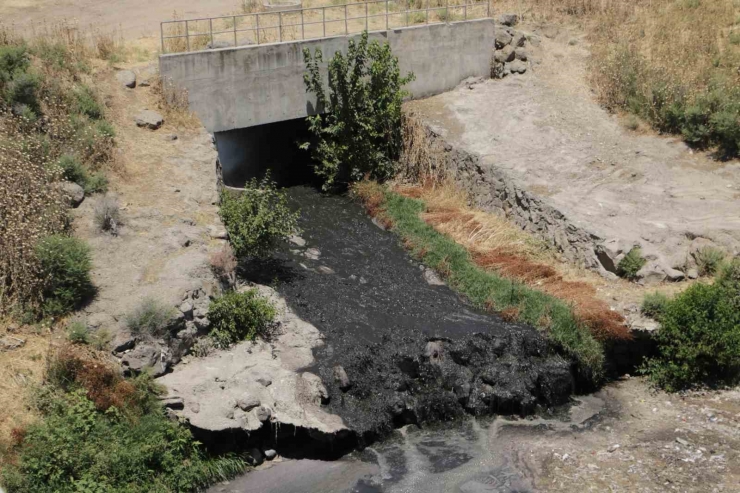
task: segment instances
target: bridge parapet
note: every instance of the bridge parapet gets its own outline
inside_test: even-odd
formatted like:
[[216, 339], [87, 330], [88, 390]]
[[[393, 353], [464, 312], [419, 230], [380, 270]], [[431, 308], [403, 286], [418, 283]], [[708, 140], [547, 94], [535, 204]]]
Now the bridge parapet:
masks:
[[218, 17], [170, 20], [161, 23], [161, 50], [162, 54], [198, 51], [210, 49], [269, 43], [315, 39], [360, 33], [364, 31], [377, 32], [406, 27], [491, 18], [491, 0], [372, 0], [363, 2], [300, 8], [301, 0], [292, 0], [289, 6], [260, 12]]

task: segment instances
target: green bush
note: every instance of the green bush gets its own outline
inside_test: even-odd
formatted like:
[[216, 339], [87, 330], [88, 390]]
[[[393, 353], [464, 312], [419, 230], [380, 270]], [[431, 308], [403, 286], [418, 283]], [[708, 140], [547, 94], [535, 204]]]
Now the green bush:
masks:
[[239, 193], [224, 190], [221, 195], [221, 205], [219, 213], [228, 233], [229, 240], [237, 257], [265, 257], [274, 249], [279, 241], [298, 231], [297, 224], [299, 213], [290, 210], [285, 192], [277, 189], [275, 184], [267, 176], [259, 182], [254, 178], [247, 184], [243, 192]]
[[89, 344], [91, 341], [90, 334], [86, 325], [86, 324], [80, 321], [72, 321], [67, 328], [67, 333], [69, 341], [73, 343], [82, 344]]
[[646, 261], [642, 254], [640, 247], [633, 247], [620, 261], [617, 267], [617, 274], [621, 277], [628, 279], [634, 279], [641, 268], [646, 264]]
[[641, 308], [641, 311], [643, 315], [659, 320], [664, 312], [669, 301], [669, 298], [663, 293], [656, 292], [654, 293], [645, 295]]
[[94, 290], [90, 277], [91, 261], [89, 248], [84, 241], [76, 238], [60, 235], [53, 235], [42, 239], [37, 245], [36, 254], [41, 264], [42, 278], [45, 280], [41, 310], [43, 316], [57, 316], [65, 314], [77, 308], [93, 294]]
[[655, 336], [659, 354], [648, 362], [644, 369], [656, 384], [670, 391], [679, 390], [698, 383], [735, 383], [740, 371], [740, 260], [735, 260], [720, 272], [713, 285], [695, 284], [666, 304], [660, 319], [662, 327]]
[[156, 299], [152, 298], [144, 298], [138, 307], [131, 313], [125, 317], [125, 324], [132, 334], [145, 335], [156, 337], [165, 336], [175, 314], [175, 308]]
[[28, 68], [30, 64], [30, 59], [28, 55], [26, 47], [22, 45], [6, 45], [0, 47], [0, 95], [4, 86], [13, 79], [15, 74], [25, 72]]
[[269, 300], [260, 295], [255, 288], [244, 292], [229, 292], [211, 302], [208, 316], [211, 323], [211, 329], [210, 336], [218, 347], [224, 348], [243, 340], [252, 340], [259, 335], [264, 335], [276, 316], [276, 310]]
[[67, 181], [73, 182], [79, 185], [84, 189], [86, 194], [99, 193], [104, 193], [107, 189], [108, 181], [104, 174], [100, 173], [90, 173], [80, 162], [76, 157], [68, 154], [63, 154], [58, 160], [57, 165], [61, 168], [63, 176]]
[[327, 99], [320, 67], [323, 63], [323, 54], [318, 48], [312, 58], [309, 49], [304, 49], [304, 60], [307, 67], [304, 79], [307, 91], [316, 95], [318, 114], [308, 117], [309, 128], [314, 137], [313, 142], [303, 144], [302, 148], [312, 150], [317, 175], [324, 180], [324, 189], [340, 187], [369, 175], [373, 179], [384, 180], [394, 175], [394, 162], [399, 156], [402, 142], [401, 129], [401, 106], [404, 97], [409, 94], [401, 88], [414, 79], [414, 75], [401, 76], [397, 58], [392, 53], [388, 43], [382, 45], [375, 41], [368, 44], [368, 36], [366, 31], [358, 43], [350, 39], [346, 57], [340, 50], [336, 52], [328, 65], [328, 85], [330, 93]]
[[116, 393], [127, 395], [126, 406], [98, 409], [85, 390], [72, 382], [68, 391], [46, 386], [35, 399], [44, 418], [28, 428], [19, 443], [11, 451], [16, 459], [2, 469], [0, 479], [8, 493], [144, 493], [155, 492], [168, 493], [201, 491], [211, 484], [229, 479], [245, 470], [244, 460], [231, 456], [208, 458], [186, 427], [168, 419], [153, 395], [146, 389], [152, 385], [135, 381], [133, 386], [110, 376], [106, 381]]
[[27, 72], [16, 72], [11, 80], [6, 86], [4, 96], [8, 105], [16, 107], [19, 106], [25, 106], [36, 115], [39, 115], [41, 111], [39, 97], [39, 89], [41, 82], [41, 76]]
[[725, 258], [724, 252], [717, 248], [712, 247], [704, 247], [699, 250], [696, 255], [696, 260], [699, 274], [703, 276], [707, 275], [710, 276], [717, 273]]
[[76, 113], [88, 116], [90, 118], [96, 120], [103, 118], [104, 114], [103, 108], [98, 101], [96, 95], [88, 85], [78, 85], [73, 91], [73, 103], [72, 108]]

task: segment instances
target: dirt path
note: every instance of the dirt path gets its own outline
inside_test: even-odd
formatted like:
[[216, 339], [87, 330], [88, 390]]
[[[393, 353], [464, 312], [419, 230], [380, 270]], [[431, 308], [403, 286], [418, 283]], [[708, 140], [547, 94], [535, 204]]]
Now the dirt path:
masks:
[[479, 155], [483, 170], [501, 170], [524, 188], [560, 211], [575, 225], [606, 240], [618, 239], [620, 248], [627, 250], [634, 244], [640, 244], [646, 256], [651, 255], [666, 267], [684, 269], [691, 242], [696, 237], [708, 238], [732, 254], [740, 250], [740, 162], [716, 162], [702, 153], [693, 153], [678, 137], [668, 138], [627, 130], [595, 102], [589, 90], [585, 70], [589, 50], [575, 32], [546, 30], [554, 38], [550, 39], [540, 31], [542, 45], [538, 48], [528, 47], [534, 57], [527, 74], [510, 76], [502, 80], [491, 80], [413, 103], [411, 107], [430, 123], [454, 146]]

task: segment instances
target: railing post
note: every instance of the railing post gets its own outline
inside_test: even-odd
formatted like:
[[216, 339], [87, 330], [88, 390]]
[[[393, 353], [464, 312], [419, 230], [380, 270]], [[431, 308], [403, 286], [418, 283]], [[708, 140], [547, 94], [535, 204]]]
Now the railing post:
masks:
[[326, 8], [324, 7], [322, 7], [322, 19], [323, 33], [323, 37], [326, 37], [326, 31], [325, 16], [325, 12]]
[[345, 23], [345, 34], [348, 35], [348, 8], [347, 4], [344, 5]]
[[386, 26], [386, 30], [390, 29], [389, 28], [389, 0], [386, 0], [385, 5], [386, 9], [385, 10]]
[[465, 0], [464, 9], [464, 20], [467, 20], [467, 0]]
[[428, 24], [429, 24], [429, 16], [430, 0], [427, 0], [426, 4], [425, 19], [425, 23]]
[[161, 50], [163, 54], [165, 54], [164, 35], [164, 31], [163, 33], [164, 28], [164, 24], [162, 21], [160, 24], [161, 45]]
[[405, 7], [405, 24], [407, 28], [409, 25], [409, 5], [408, 0], [406, 0]]
[[490, 10], [491, 0], [487, 0], [487, 17], [491, 18], [490, 17], [491, 15]]
[[213, 37], [212, 18], [210, 18], [209, 21], [209, 27], [211, 43], [211, 48], [213, 47], [214, 41]]
[[236, 16], [233, 17], [234, 33], [234, 46], [236, 47], [238, 43], [237, 38], [237, 28], [236, 30], [237, 24]]
[[449, 23], [449, 0], [445, 0], [445, 23]]
[[305, 36], [304, 19], [304, 11], [305, 10], [301, 9], [301, 39], [305, 40]]
[[259, 28], [259, 14], [255, 14], [256, 18], [256, 43], [259, 44], [260, 44]]
[[365, 18], [366, 22], [365, 31], [368, 31], [368, 4], [369, 3], [365, 2]]
[[282, 11], [279, 11], [279, 41], [282, 42]]
[[188, 53], [190, 50], [189, 31], [189, 23], [186, 19], [185, 23], [186, 31], [186, 36], [185, 34], [186, 40], [186, 44]]

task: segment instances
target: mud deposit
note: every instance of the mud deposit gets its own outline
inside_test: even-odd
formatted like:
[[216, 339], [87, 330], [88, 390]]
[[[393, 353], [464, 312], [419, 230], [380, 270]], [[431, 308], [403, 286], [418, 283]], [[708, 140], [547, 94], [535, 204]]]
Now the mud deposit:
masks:
[[249, 265], [244, 273], [247, 278], [263, 283], [272, 283], [298, 315], [321, 330], [326, 344], [316, 352], [317, 367], [310, 369], [320, 374], [327, 389], [326, 409], [342, 417], [349, 428], [357, 433], [358, 446], [364, 446], [404, 425], [455, 419], [467, 414], [527, 414], [566, 402], [574, 388], [571, 363], [556, 353], [532, 327], [506, 323], [497, 317], [473, 310], [447, 286], [429, 283], [423, 267], [409, 258], [395, 235], [376, 226], [359, 205], [347, 197], [323, 196], [310, 187], [294, 187], [288, 191], [294, 205], [301, 208], [302, 239], [284, 248], [268, 265]]

